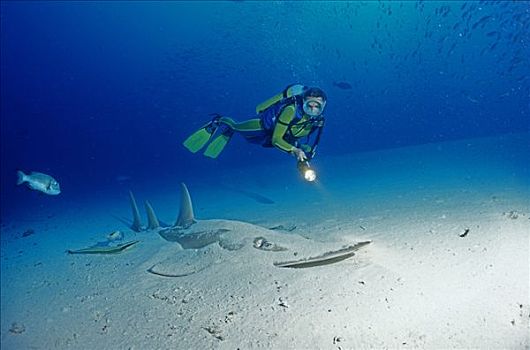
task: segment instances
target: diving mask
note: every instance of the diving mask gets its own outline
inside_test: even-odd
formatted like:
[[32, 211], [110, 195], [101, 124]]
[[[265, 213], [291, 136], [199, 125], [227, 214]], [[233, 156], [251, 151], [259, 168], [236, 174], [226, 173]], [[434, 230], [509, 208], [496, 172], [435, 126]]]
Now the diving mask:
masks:
[[310, 97], [306, 99], [305, 99], [303, 103], [303, 109], [305, 113], [311, 117], [316, 117], [321, 115], [325, 107], [326, 103], [322, 98], [318, 97]]

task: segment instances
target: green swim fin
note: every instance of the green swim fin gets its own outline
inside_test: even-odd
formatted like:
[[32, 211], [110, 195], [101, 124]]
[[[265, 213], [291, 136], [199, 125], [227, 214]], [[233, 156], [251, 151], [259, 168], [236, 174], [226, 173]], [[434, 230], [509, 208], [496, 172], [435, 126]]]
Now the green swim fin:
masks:
[[211, 138], [213, 134], [217, 128], [217, 124], [211, 121], [205, 125], [198, 130], [187, 138], [183, 143], [183, 144], [190, 152], [195, 153], [205, 146]]
[[215, 138], [208, 146], [203, 154], [208, 157], [213, 158], [217, 158], [218, 156], [223, 150], [226, 145], [230, 140], [233, 134], [233, 132], [228, 132], [220, 135]]

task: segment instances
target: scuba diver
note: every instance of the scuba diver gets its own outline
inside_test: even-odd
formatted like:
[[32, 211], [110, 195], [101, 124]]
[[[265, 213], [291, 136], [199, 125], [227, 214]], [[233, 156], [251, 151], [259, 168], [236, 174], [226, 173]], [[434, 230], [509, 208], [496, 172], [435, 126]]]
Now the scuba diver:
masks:
[[217, 158], [236, 131], [249, 142], [266, 147], [275, 147], [296, 157], [299, 167], [306, 169], [310, 167], [308, 161], [313, 158], [324, 126], [324, 118], [322, 114], [327, 102], [326, 94], [319, 87], [308, 87], [298, 84], [294, 84], [287, 87], [283, 91], [260, 104], [256, 107], [257, 118], [237, 122], [230, 118], [215, 114], [213, 119], [190, 136], [183, 143], [186, 148], [193, 153], [199, 152], [213, 137], [213, 139], [202, 154], [211, 158]]

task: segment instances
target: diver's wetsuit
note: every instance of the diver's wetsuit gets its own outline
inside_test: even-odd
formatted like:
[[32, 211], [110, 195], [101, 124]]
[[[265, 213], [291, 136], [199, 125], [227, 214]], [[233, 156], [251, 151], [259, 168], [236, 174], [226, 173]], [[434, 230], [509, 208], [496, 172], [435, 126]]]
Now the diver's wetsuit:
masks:
[[[265, 147], [275, 147], [285, 152], [290, 153], [300, 148], [310, 158], [314, 155], [315, 149], [318, 143], [324, 123], [322, 115], [311, 117], [304, 112], [304, 104], [301, 92], [305, 87], [303, 85], [295, 84], [288, 87], [282, 92], [259, 104], [256, 108], [257, 117], [241, 122], [237, 122], [231, 118], [216, 114], [213, 119], [186, 139], [182, 144], [194, 154], [207, 145], [203, 154], [208, 157], [216, 159], [230, 140], [234, 133], [238, 133], [250, 143], [259, 144]], [[305, 137], [304, 145], [299, 141]]]
[[[265, 147], [275, 147], [286, 152], [290, 152], [297, 147], [296, 142], [300, 139], [308, 136], [319, 127], [322, 127], [323, 120], [314, 122], [304, 113], [301, 119], [292, 124], [296, 114], [296, 106], [294, 103], [287, 106], [282, 110], [272, 131], [268, 131], [263, 128], [261, 120], [258, 118], [247, 120], [239, 123], [228, 117], [221, 117], [218, 121], [223, 132], [236, 132], [245, 138], [248, 142], [260, 144]], [[305, 151], [310, 150], [312, 146], [298, 145]]]

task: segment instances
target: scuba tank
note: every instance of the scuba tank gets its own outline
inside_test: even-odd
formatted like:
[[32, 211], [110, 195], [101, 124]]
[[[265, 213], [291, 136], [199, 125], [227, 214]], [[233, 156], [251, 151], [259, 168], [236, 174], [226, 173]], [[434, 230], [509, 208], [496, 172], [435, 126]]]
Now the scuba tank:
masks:
[[302, 95], [307, 88], [306, 86], [299, 84], [291, 84], [285, 88], [282, 92], [271, 97], [265, 101], [261, 103], [256, 106], [256, 113], [259, 114], [284, 99], [287, 99], [296, 96]]
[[[302, 94], [308, 88], [300, 84], [293, 84], [288, 86], [280, 93], [271, 97], [257, 106], [256, 111], [261, 122], [261, 125], [264, 130], [271, 132], [275, 127], [277, 118], [286, 106], [292, 104], [301, 104]], [[301, 115], [297, 115], [297, 119], [301, 118]], [[303, 113], [300, 109], [297, 113]]]

